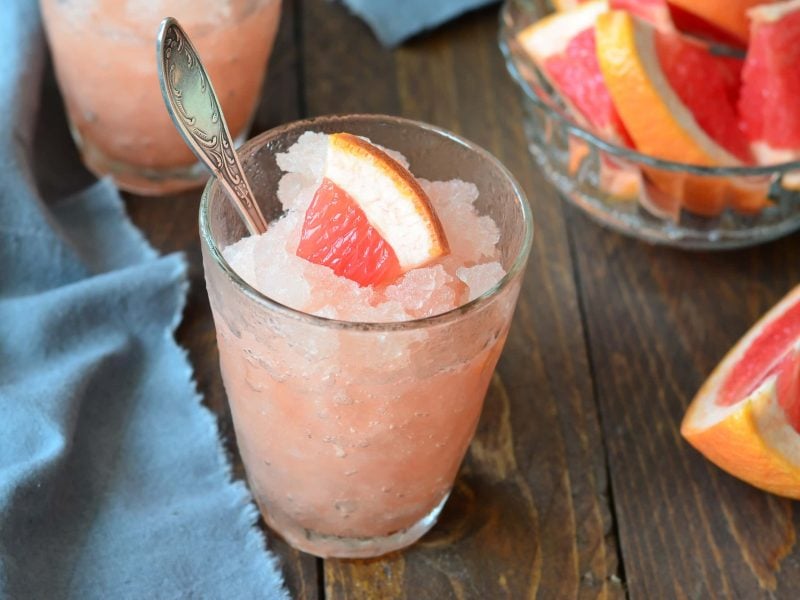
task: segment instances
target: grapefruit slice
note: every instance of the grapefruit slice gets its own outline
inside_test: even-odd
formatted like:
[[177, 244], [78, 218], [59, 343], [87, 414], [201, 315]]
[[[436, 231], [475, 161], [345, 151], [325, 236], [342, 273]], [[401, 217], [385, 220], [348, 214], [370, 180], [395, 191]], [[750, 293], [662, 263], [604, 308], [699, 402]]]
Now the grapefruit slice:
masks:
[[679, 34], [666, 34], [655, 31], [654, 38], [658, 62], [670, 87], [675, 91], [681, 101], [689, 110], [699, 126], [710, 138], [743, 163], [752, 162], [748, 142], [739, 121], [736, 105], [739, 93], [743, 63], [740, 59], [713, 55], [705, 45]]
[[[747, 46], [749, 34], [749, 25], [747, 11], [757, 5], [767, 4], [777, 0], [609, 0], [610, 8], [616, 10], [624, 10], [648, 22], [663, 31], [679, 31], [734, 47], [743, 48]], [[554, 0], [555, 8], [560, 11], [573, 9], [588, 0]]]
[[427, 196], [411, 173], [378, 147], [359, 137], [345, 133], [328, 135], [328, 148], [322, 182], [306, 212], [296, 256], [332, 269], [338, 275], [353, 280], [362, 286], [387, 284], [408, 270], [422, 266], [449, 252], [443, 228]]
[[[733, 106], [721, 118], [719, 104], [730, 105], [727, 91], [715, 60], [704, 48], [676, 35], [658, 34], [652, 27], [622, 11], [609, 11], [598, 16], [596, 23], [597, 50], [600, 67], [609, 91], [621, 118], [639, 151], [659, 158], [699, 165], [737, 165], [741, 162], [730, 149], [723, 147], [720, 142], [726, 142], [728, 134], [724, 127], [738, 129]], [[680, 63], [688, 59], [694, 64], [691, 70]], [[704, 131], [701, 121], [713, 127], [713, 131]], [[697, 72], [697, 66], [705, 66], [705, 71]]]
[[597, 58], [594, 29], [594, 25], [599, 15], [608, 10], [608, 3], [603, 0], [595, 0], [581, 4], [577, 9], [552, 14], [524, 29], [518, 36], [523, 48], [540, 67], [547, 78], [563, 99], [579, 123], [590, 126], [611, 140], [620, 143], [628, 142], [629, 138], [620, 119], [604, 81]]
[[[598, 59], [609, 91], [621, 118], [637, 149], [646, 154], [667, 160], [705, 166], [737, 166], [749, 161], [749, 151], [735, 111], [735, 101], [739, 64], [734, 60], [715, 56], [704, 46], [679, 34], [661, 32], [623, 11], [610, 11], [598, 16], [596, 24]], [[660, 213], [678, 214], [676, 205], [701, 215], [714, 216], [730, 205], [742, 212], [755, 213], [766, 205], [768, 184], [759, 182], [757, 186], [730, 178], [699, 176], [647, 167], [644, 171], [649, 182], [668, 196], [651, 203], [661, 205]]]
[[[578, 123], [595, 130], [605, 138], [620, 145], [631, 147], [633, 144], [616, 110], [603, 78], [597, 58], [594, 27], [597, 17], [608, 10], [608, 2], [601, 0], [593, 0], [582, 4], [577, 8], [548, 16], [525, 29], [519, 35], [520, 42], [564, 100], [568, 108]], [[607, 193], [622, 200], [631, 200], [637, 198], [640, 178], [638, 170], [624, 169], [606, 155], [601, 159], [599, 184]], [[569, 171], [574, 174], [589, 152], [588, 146], [581, 140], [570, 138]]]
[[746, 47], [749, 35], [749, 26], [747, 11], [757, 5], [768, 4], [771, 0], [669, 0], [672, 16], [680, 30], [732, 45]]
[[800, 372], [800, 286], [798, 286], [766, 314], [729, 352], [704, 384], [690, 405], [681, 425], [681, 432], [685, 439], [715, 464], [735, 476], [761, 489], [800, 500]]
[[739, 105], [744, 129], [751, 142], [752, 151], [759, 163], [770, 164], [800, 159], [800, 67], [800, 0], [793, 0], [757, 7], [749, 12], [752, 21], [751, 40], [745, 61], [742, 90]]
[[773, 0], [610, 0], [611, 9], [625, 10], [638, 17], [643, 19], [662, 31], [679, 31], [734, 47], [743, 48], [748, 44], [748, 27], [747, 10], [758, 4], [764, 4]]

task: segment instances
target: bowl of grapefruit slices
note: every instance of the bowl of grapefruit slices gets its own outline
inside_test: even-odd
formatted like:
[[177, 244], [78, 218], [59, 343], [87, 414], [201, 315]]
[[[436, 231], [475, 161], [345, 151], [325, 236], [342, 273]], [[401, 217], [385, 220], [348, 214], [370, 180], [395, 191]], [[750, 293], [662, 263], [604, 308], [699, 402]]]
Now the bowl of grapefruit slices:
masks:
[[800, 0], [540, 0], [507, 0], [501, 14], [500, 44], [510, 72], [524, 93], [526, 113], [524, 124], [532, 156], [564, 197], [606, 226], [651, 242], [696, 249], [722, 249], [748, 246], [774, 239], [800, 228]]

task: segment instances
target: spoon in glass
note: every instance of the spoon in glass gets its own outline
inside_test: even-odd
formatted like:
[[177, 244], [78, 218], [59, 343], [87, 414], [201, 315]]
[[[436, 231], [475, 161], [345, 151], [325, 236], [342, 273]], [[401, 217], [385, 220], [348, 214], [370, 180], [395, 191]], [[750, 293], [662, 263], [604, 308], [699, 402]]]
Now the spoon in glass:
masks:
[[157, 40], [157, 58], [158, 76], [163, 98], [173, 122], [187, 144], [197, 157], [212, 171], [233, 201], [250, 234], [255, 235], [266, 232], [267, 223], [258, 205], [242, 168], [220, 105], [205, 67], [187, 35], [174, 18], [168, 16], [160, 24]]

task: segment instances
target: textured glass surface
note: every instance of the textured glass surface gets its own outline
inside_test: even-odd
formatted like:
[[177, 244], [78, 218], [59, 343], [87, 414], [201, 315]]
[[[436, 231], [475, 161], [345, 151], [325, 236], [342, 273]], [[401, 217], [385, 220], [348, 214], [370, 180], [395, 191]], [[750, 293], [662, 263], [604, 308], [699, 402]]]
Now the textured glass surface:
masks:
[[492, 217], [500, 228], [501, 261], [508, 273], [494, 288], [464, 306], [431, 318], [391, 323], [354, 323], [320, 318], [280, 305], [251, 288], [233, 272], [219, 251], [246, 234], [234, 208], [213, 181], [203, 194], [200, 219], [205, 275], [217, 331], [221, 368], [235, 426], [239, 448], [253, 492], [268, 523], [296, 547], [321, 556], [375, 556], [410, 544], [430, 528], [448, 495], [479, 418], [483, 400], [509, 327], [533, 233], [530, 213], [522, 193], [507, 171], [489, 154], [442, 131], [415, 122], [388, 117], [367, 115], [323, 118], [291, 124], [256, 137], [239, 150], [243, 165], [268, 220], [278, 217], [282, 210], [275, 194], [281, 174], [274, 155], [289, 148], [304, 131], [351, 132], [405, 154], [416, 176], [439, 180], [459, 178], [475, 183], [480, 190], [479, 211]]

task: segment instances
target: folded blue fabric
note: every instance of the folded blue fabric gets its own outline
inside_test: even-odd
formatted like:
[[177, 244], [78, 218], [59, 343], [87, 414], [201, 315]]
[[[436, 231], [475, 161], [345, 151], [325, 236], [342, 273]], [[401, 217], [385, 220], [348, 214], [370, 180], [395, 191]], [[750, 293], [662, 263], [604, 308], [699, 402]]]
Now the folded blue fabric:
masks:
[[0, 20], [0, 132], [0, 265], [0, 597], [19, 599], [60, 598], [287, 598], [277, 566], [256, 526], [257, 512], [243, 483], [232, 482], [213, 415], [200, 404], [185, 352], [174, 342], [173, 332], [180, 318], [187, 286], [186, 266], [182, 255], [158, 256], [129, 222], [115, 188], [104, 181], [75, 196], [47, 206], [36, 192], [28, 162], [44, 47], [36, 1], [6, 0]]
[[368, 24], [383, 45], [390, 47], [394, 47], [410, 37], [425, 30], [433, 28], [468, 11], [496, 2], [498, 0], [406, 0], [398, 1], [376, 0], [343, 0], [345, 5]]

